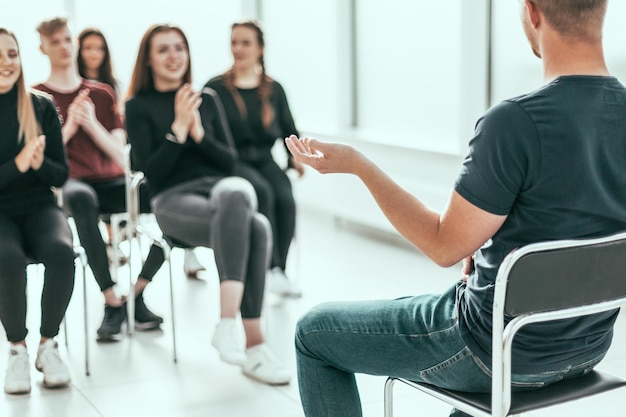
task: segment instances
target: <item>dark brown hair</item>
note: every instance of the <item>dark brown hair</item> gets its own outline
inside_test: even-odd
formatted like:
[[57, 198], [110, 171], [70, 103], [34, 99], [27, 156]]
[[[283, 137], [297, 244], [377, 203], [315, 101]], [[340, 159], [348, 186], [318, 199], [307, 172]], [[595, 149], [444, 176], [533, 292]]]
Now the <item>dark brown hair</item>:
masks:
[[96, 28], [90, 27], [83, 30], [78, 37], [78, 41], [77, 64], [79, 75], [84, 78], [89, 78], [86, 73], [86, 68], [85, 63], [82, 57], [83, 43], [86, 38], [90, 36], [98, 36], [103, 42], [104, 55], [103, 60], [98, 69], [98, 74], [96, 80], [107, 84], [117, 93], [117, 83], [113, 74], [113, 70], [109, 48], [106, 39], [101, 31]]
[[[137, 57], [133, 71], [130, 84], [127, 93], [127, 99], [139, 93], [154, 89], [154, 78], [149, 63], [152, 40], [155, 34], [174, 31], [182, 37], [189, 54], [189, 44], [187, 38], [182, 30], [176, 26], [165, 24], [155, 24], [150, 27], [143, 36], [140, 44]], [[183, 76], [182, 83], [191, 83], [191, 56], [189, 55], [187, 70]]]
[[[258, 60], [262, 70], [260, 82], [258, 89], [258, 94], [262, 104], [262, 122], [265, 129], [268, 130], [274, 118], [275, 113], [269, 99], [272, 92], [272, 79], [266, 74], [263, 53]], [[245, 104], [235, 85], [235, 71], [234, 66], [223, 74], [224, 85], [228, 89], [232, 96], [242, 117], [246, 116], [247, 112]], [[264, 35], [260, 25], [257, 21], [251, 20], [236, 22], [231, 26], [231, 31], [238, 27], [245, 27], [251, 29], [255, 32], [258, 44], [262, 49], [265, 46]]]

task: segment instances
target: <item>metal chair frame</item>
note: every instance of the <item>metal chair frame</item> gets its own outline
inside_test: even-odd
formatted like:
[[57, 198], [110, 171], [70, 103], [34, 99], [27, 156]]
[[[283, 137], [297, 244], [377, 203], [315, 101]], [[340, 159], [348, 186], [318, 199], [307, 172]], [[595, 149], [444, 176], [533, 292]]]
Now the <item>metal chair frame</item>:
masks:
[[[626, 256], [626, 233], [620, 233], [605, 237], [575, 240], [563, 240], [531, 244], [511, 252], [504, 260], [499, 269], [496, 280], [493, 307], [492, 360], [492, 394], [466, 393], [439, 388], [428, 384], [411, 381], [401, 378], [389, 377], [385, 384], [384, 417], [393, 417], [393, 387], [395, 382], [399, 381], [441, 400], [462, 411], [477, 417], [502, 417], [562, 403], [626, 386], [626, 379], [595, 370], [584, 376], [550, 385], [544, 388], [529, 392], [511, 393], [511, 361], [513, 340], [519, 330], [529, 324], [575, 317], [613, 310], [626, 305], [626, 280], [623, 273]], [[505, 326], [505, 316], [511, 319]]]
[[[132, 265], [132, 240], [142, 235], [146, 236], [153, 242], [163, 249], [165, 261], [167, 262], [169, 270], [170, 302], [171, 325], [172, 333], [173, 355], [173, 360], [176, 364], [178, 359], [177, 352], [177, 344], [175, 318], [174, 293], [172, 266], [170, 260], [172, 247], [163, 236], [157, 236], [150, 230], [142, 225], [139, 220], [140, 214], [139, 187], [145, 180], [144, 174], [140, 171], [133, 171], [131, 168], [131, 145], [127, 144], [124, 148], [126, 181], [127, 223], [126, 227], [127, 237], [131, 243], [129, 246], [129, 269], [130, 291], [132, 292], [134, 288], [134, 277]], [[133, 334], [135, 325], [134, 320], [135, 299], [134, 296], [129, 296], [127, 301], [128, 313], [128, 333]]]

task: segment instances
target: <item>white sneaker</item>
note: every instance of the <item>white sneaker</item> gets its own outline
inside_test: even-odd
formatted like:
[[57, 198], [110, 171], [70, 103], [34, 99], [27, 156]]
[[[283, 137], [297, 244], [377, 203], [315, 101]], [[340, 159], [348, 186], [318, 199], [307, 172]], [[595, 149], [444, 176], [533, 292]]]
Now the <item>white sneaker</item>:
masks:
[[290, 372], [282, 365], [265, 344], [261, 344], [253, 347], [247, 350], [247, 360], [242, 369], [243, 373], [247, 376], [255, 380], [271, 385], [284, 385], [289, 384], [291, 377]]
[[4, 389], [7, 394], [23, 394], [30, 393], [31, 389], [30, 378], [30, 369], [29, 356], [26, 347], [22, 345], [11, 345], [7, 369]]
[[196, 276], [198, 272], [204, 271], [205, 267], [200, 263], [192, 249], [185, 249], [184, 256], [184, 263], [183, 267], [185, 275], [190, 276]]
[[223, 318], [218, 324], [212, 339], [212, 344], [218, 351], [220, 355], [220, 359], [225, 362], [236, 365], [242, 365], [246, 362], [245, 343], [239, 323], [236, 319], [230, 318]]
[[274, 267], [267, 273], [267, 285], [270, 291], [281, 296], [298, 298], [302, 296], [302, 291], [298, 285], [289, 280], [284, 271], [279, 267]]
[[39, 346], [37, 357], [35, 362], [35, 366], [37, 370], [43, 373], [44, 377], [44, 386], [49, 388], [65, 386], [69, 384], [71, 377], [70, 379], [69, 371], [66, 365], [62, 360], [59, 353], [57, 342], [51, 339], [49, 339]]

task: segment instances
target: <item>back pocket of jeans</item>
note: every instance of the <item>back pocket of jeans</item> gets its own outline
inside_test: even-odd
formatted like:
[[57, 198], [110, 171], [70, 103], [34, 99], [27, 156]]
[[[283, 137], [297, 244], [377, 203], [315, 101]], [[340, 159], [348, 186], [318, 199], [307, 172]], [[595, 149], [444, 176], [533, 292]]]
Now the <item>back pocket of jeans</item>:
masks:
[[420, 372], [420, 375], [424, 382], [440, 387], [469, 392], [487, 392], [491, 390], [491, 376], [487, 374], [480, 364], [475, 361], [474, 357], [469, 348], [465, 347], [460, 351], [446, 360], [435, 365]]

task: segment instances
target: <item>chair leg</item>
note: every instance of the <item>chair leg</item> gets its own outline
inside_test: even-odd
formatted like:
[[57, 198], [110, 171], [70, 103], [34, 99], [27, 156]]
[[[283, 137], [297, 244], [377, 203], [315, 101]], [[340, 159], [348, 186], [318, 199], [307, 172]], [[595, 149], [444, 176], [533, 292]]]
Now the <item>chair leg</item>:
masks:
[[81, 247], [75, 250], [76, 256], [79, 260], [82, 271], [83, 289], [83, 307], [84, 333], [85, 367], [85, 375], [90, 377], [90, 367], [89, 340], [88, 317], [87, 283], [87, 258], [83, 248]]
[[86, 264], [82, 264], [83, 284], [83, 293], [84, 315], [84, 332], [85, 354], [85, 375], [90, 377], [90, 367], [89, 356], [90, 358], [89, 349], [89, 341], [88, 318], [88, 312], [87, 291], [86, 286], [87, 282], [86, 277]]
[[389, 376], [385, 383], [384, 392], [384, 417], [393, 417], [393, 389], [396, 379]]
[[163, 248], [165, 257], [167, 261], [169, 270], [170, 297], [171, 317], [172, 334], [173, 350], [173, 359], [174, 363], [177, 363], [177, 352], [176, 335], [174, 303], [173, 274], [171, 260], [171, 248]]
[[[134, 315], [135, 309], [135, 296], [134, 291], [135, 283], [133, 280], [133, 263], [132, 252], [133, 254], [132, 245], [132, 237], [129, 237], [129, 255], [128, 259], [129, 281], [129, 286], [127, 302], [127, 333], [130, 337], [133, 334], [135, 325]], [[131, 232], [131, 236], [133, 232]], [[141, 259], [141, 252], [140, 257]]]
[[68, 348], [68, 342], [67, 325], [66, 316], [64, 316], [62, 321], [63, 325], [63, 327], [64, 339], [66, 348]]
[[111, 231], [109, 236], [112, 256], [110, 260], [112, 264], [111, 273], [113, 281], [117, 283], [118, 282], [118, 275], [117, 270], [120, 262], [119, 255], [119, 246], [122, 238], [119, 234], [120, 217], [116, 214], [110, 214], [110, 222], [109, 226]]

